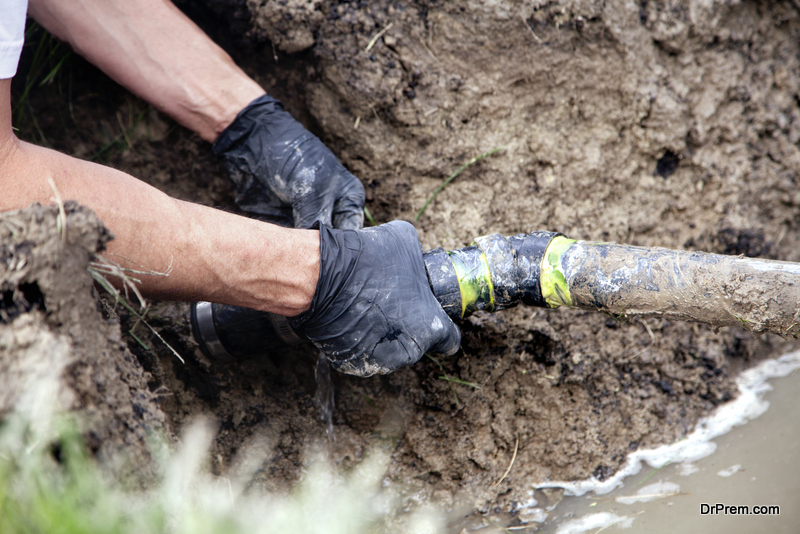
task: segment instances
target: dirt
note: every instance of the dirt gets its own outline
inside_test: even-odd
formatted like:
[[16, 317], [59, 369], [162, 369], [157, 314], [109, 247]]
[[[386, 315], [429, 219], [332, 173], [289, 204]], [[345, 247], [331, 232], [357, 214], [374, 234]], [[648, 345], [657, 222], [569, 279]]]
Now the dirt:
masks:
[[[800, 148], [800, 13], [792, 1], [497, 2], [433, 2], [423, 1], [331, 2], [208, 0], [202, 6], [181, 4], [242, 66], [325, 141], [367, 187], [367, 206], [378, 222], [399, 218], [411, 220], [443, 179], [474, 156], [500, 146], [506, 149], [468, 168], [439, 195], [416, 224], [425, 247], [460, 248], [482, 234], [553, 230], [576, 238], [800, 261]], [[412, 500], [430, 498], [458, 509], [507, 514], [529, 499], [533, 482], [610, 476], [630, 451], [681, 439], [702, 415], [734, 395], [733, 379], [742, 368], [795, 345], [779, 337], [662, 319], [621, 321], [593, 312], [520, 308], [464, 320], [462, 351], [438, 362], [428, 359], [388, 376], [360, 379], [337, 374], [334, 460], [347, 469], [381, 436], [397, 436], [389, 478]], [[258, 483], [284, 489], [299, 477], [306, 446], [325, 437], [314, 400], [314, 352], [307, 349], [229, 365], [206, 361], [190, 338], [186, 304], [162, 304], [149, 315], [151, 322], [187, 361], [184, 365], [140, 325], [136, 331], [148, 349], [125, 335], [173, 431], [197, 413], [212, 412], [220, 422], [213, 467], [221, 473], [246, 443], [258, 443], [267, 451]], [[233, 191], [209, 146], [123, 91], [75, 57], [53, 84], [36, 90], [29, 104], [39, 123], [19, 122], [20, 136], [84, 157], [100, 154], [97, 159], [135, 175], [173, 195], [233, 210]], [[368, 52], [368, 43], [391, 24]], [[509, 474], [498, 483], [518, 450]], [[478, 387], [443, 380], [454, 377]], [[123, 332], [133, 324], [123, 315]]]
[[148, 388], [148, 376], [122, 339], [117, 321], [104, 316], [88, 269], [111, 236], [93, 213], [72, 203], [66, 203], [63, 219], [57, 208], [37, 205], [25, 210], [0, 213], [0, 359], [0, 414], [18, 411], [27, 414], [35, 425], [46, 425], [53, 413], [72, 412], [89, 450], [123, 479], [145, 484], [156, 472], [148, 440], [166, 432], [165, 419], [155, 394]]

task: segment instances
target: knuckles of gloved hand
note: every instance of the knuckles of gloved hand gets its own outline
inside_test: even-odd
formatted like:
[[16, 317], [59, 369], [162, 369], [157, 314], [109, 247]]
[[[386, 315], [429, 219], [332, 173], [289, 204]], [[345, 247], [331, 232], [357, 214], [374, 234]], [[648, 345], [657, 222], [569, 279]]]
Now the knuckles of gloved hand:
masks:
[[357, 231], [344, 231], [320, 227], [320, 276], [310, 309], [299, 316], [291, 319], [294, 328], [300, 331], [328, 356], [334, 368], [346, 373], [361, 376], [387, 373], [416, 362], [427, 352], [450, 355], [456, 352], [460, 344], [460, 332], [435, 299], [429, 285], [422, 257], [422, 250], [414, 227], [406, 222], [395, 221], [381, 226]]
[[237, 189], [237, 204], [244, 210], [276, 224], [308, 229], [317, 221], [343, 229], [359, 229], [363, 226], [364, 189], [359, 180], [348, 171], [322, 142], [285, 111], [281, 102], [265, 94], [250, 103], [220, 135], [213, 145], [214, 152], [224, 158], [226, 167]]

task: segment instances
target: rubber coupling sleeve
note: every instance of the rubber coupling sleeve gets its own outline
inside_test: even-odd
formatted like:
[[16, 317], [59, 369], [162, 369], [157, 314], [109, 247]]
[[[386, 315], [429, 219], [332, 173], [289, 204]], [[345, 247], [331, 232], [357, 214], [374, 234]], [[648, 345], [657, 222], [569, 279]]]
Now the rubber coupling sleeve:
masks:
[[563, 234], [556, 232], [538, 231], [527, 234], [520, 234], [507, 238], [514, 251], [516, 258], [516, 275], [519, 297], [524, 305], [549, 308], [542, 294], [540, 282], [542, 260], [546, 250], [552, 239]]
[[431, 289], [436, 299], [450, 318], [460, 319], [462, 315], [462, 299], [459, 281], [456, 271], [447, 251], [440, 247], [423, 253], [423, 260]]

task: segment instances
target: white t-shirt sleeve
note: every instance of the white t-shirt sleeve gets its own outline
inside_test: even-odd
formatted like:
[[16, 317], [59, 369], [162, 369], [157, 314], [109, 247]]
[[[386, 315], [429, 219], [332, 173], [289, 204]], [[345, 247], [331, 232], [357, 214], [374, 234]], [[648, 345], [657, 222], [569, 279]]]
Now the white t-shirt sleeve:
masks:
[[25, 24], [28, 0], [0, 0], [0, 79], [12, 78], [16, 73], [24, 40]]

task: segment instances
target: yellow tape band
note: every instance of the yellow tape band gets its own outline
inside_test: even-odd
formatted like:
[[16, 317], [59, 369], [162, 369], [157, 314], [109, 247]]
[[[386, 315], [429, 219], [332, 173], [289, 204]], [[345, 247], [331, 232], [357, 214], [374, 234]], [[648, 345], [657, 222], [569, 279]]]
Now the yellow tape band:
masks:
[[[462, 318], [479, 309], [490, 311], [494, 309], [494, 293], [489, 264], [485, 254], [481, 250], [478, 262], [465, 262], [467, 258], [456, 251], [448, 252], [457, 276], [461, 296], [462, 310]], [[478, 305], [483, 302], [483, 307]]]
[[543, 298], [551, 308], [556, 308], [560, 306], [572, 306], [573, 302], [570, 293], [569, 286], [560, 265], [562, 256], [576, 240], [571, 239], [561, 236], [556, 236], [551, 240], [546, 249], [542, 260], [540, 278], [540, 285]]

